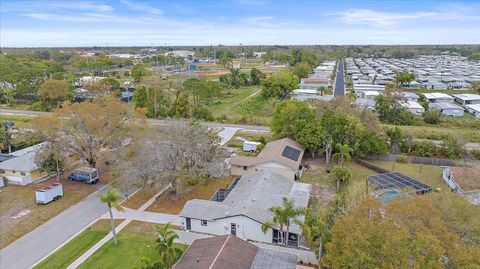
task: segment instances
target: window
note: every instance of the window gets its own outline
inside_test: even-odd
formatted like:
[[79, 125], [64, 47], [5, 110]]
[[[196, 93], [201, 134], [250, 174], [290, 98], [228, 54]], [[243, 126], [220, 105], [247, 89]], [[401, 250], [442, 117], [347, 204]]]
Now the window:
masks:
[[14, 170], [12, 170], [12, 173], [15, 174], [17, 172]]
[[0, 174], [5, 174], [5, 170], [1, 169], [0, 170]]
[[201, 225], [203, 226], [207, 226], [207, 220], [201, 220]]
[[248, 170], [248, 167], [247, 166], [243, 166], [243, 170]]
[[21, 176], [26, 176], [26, 173], [25, 172], [21, 172]]

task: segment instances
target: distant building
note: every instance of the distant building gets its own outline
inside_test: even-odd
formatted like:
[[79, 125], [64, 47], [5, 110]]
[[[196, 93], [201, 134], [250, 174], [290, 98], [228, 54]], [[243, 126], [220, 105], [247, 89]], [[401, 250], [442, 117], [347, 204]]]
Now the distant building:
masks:
[[404, 108], [410, 112], [415, 115], [420, 116], [425, 112], [425, 108], [418, 103], [419, 102], [412, 101], [409, 101], [405, 102], [400, 102], [400, 105]]
[[321, 95], [317, 90], [311, 89], [297, 89], [293, 91], [292, 95], [292, 99], [298, 100], [300, 101], [313, 100], [311, 99], [318, 100], [329, 101], [333, 99], [335, 97], [332, 95]]
[[181, 57], [185, 58], [192, 57], [196, 54], [194, 52], [186, 50], [173, 50], [175, 51], [170, 51], [163, 54], [166, 56]]
[[405, 101], [410, 101], [417, 102], [419, 98], [420, 97], [416, 94], [411, 92], [398, 92], [396, 95], [402, 99], [407, 100]]
[[461, 105], [466, 106], [464, 105], [480, 104], [480, 95], [476, 94], [453, 94], [454, 100]]
[[467, 105], [465, 106], [466, 110], [470, 113], [475, 117], [478, 119], [480, 119], [480, 104], [474, 104], [472, 105]]
[[452, 103], [430, 103], [429, 106], [430, 109], [437, 109], [445, 116], [462, 117], [464, 114], [464, 109], [461, 107]]
[[[281, 205], [284, 197], [293, 202], [296, 208], [307, 208], [310, 195], [311, 184], [299, 183], [285, 177], [269, 172], [258, 172], [245, 175], [234, 181], [227, 191], [222, 195], [214, 195], [211, 200], [194, 199], [187, 202], [179, 215], [184, 221], [184, 229], [201, 233], [217, 235], [226, 235], [231, 234], [243, 239], [269, 243], [282, 243], [277, 229], [271, 227], [264, 233], [262, 229], [262, 225], [272, 220], [273, 214], [268, 208]], [[292, 223], [289, 231], [288, 246], [298, 246], [301, 242], [302, 229], [297, 223]], [[303, 216], [299, 218], [303, 220]]]
[[451, 96], [447, 94], [443, 93], [425, 93], [424, 95], [428, 103], [452, 103], [454, 102], [454, 98]]
[[288, 269], [295, 269], [297, 262], [297, 256], [294, 254], [262, 248], [231, 235], [225, 235], [202, 239], [198, 239], [193, 242], [179, 260], [175, 264], [172, 269], [267, 269], [271, 268]]
[[353, 89], [355, 93], [358, 97], [362, 97], [365, 91], [372, 91], [384, 93], [385, 91], [385, 87], [384, 85], [366, 84], [354, 84], [353, 87]]

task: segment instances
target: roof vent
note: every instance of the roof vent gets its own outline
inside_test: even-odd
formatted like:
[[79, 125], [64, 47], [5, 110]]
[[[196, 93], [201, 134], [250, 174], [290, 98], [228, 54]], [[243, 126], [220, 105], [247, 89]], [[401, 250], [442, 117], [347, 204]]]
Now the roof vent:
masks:
[[230, 213], [227, 211], [226, 213], [225, 211], [225, 216], [229, 216]]
[[264, 180], [267, 180], [269, 178], [266, 176], [264, 176]]
[[255, 202], [257, 200], [254, 198], [252, 198], [252, 201]]

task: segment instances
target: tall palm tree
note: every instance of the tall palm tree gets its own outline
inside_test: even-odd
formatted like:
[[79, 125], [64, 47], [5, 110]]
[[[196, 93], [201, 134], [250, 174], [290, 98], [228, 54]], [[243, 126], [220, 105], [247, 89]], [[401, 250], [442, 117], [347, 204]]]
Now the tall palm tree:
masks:
[[340, 166], [343, 166], [345, 160], [350, 160], [351, 158], [351, 154], [353, 151], [353, 150], [349, 145], [345, 144], [338, 144], [336, 145], [337, 151], [332, 157], [335, 159], [338, 159], [339, 161]]
[[108, 207], [109, 211], [111, 227], [115, 247], [118, 243], [118, 239], [115, 230], [115, 224], [112, 211], [112, 207], [119, 211], [124, 211], [123, 207], [119, 204], [120, 199], [121, 200], [122, 196], [119, 195], [115, 188], [111, 187], [110, 186], [107, 192], [103, 194], [99, 194], [99, 198], [102, 203], [106, 203]]
[[[293, 202], [288, 199], [287, 197], [283, 197], [282, 206], [272, 207], [268, 210], [273, 213], [274, 216], [271, 222], [267, 222], [262, 225], [262, 231], [265, 233], [269, 228], [273, 228], [278, 227], [279, 229], [280, 242], [286, 246], [288, 244], [289, 232], [292, 222], [299, 222], [298, 217], [299, 217], [305, 214], [305, 209], [301, 208], [295, 208]], [[285, 234], [284, 227], [287, 229]]]
[[318, 88], [317, 87], [317, 92], [320, 93], [321, 97], [322, 96], [327, 92], [327, 88], [323, 86], [322, 86]]
[[170, 223], [163, 225], [155, 225], [155, 228], [158, 234], [157, 244], [156, 248], [161, 257], [161, 259], [168, 269], [179, 259], [183, 252], [183, 250], [174, 244], [174, 240], [179, 238], [178, 234], [172, 229]]

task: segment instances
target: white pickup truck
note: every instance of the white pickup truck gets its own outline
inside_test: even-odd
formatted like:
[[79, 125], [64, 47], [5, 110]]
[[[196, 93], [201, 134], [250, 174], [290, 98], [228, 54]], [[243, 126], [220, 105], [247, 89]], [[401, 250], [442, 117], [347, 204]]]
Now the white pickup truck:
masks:
[[52, 201], [60, 199], [63, 195], [63, 188], [62, 184], [58, 183], [52, 183], [54, 184], [47, 185], [40, 188], [35, 191], [36, 201], [37, 204], [46, 204]]

